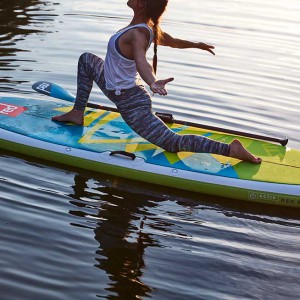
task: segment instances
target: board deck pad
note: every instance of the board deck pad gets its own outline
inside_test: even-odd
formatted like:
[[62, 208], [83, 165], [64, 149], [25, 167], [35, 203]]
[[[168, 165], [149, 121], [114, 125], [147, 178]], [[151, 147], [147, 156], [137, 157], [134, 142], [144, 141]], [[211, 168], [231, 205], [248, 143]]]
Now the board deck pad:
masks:
[[[289, 184], [300, 184], [300, 151], [267, 142], [255, 140], [243, 137], [237, 137], [249, 151], [263, 159], [263, 164], [256, 165], [235, 159], [212, 154], [184, 152], [174, 153], [167, 152], [160, 148], [150, 143], [133, 132], [123, 120], [119, 113], [96, 109], [85, 109], [84, 127], [67, 123], [53, 122], [50, 117], [69, 111], [72, 107], [69, 102], [15, 97], [0, 97], [0, 128], [23, 135], [47, 142], [95, 152], [122, 151], [133, 153], [138, 157], [142, 158], [148, 163], [172, 168], [233, 178]], [[205, 136], [220, 142], [231, 143], [236, 136], [183, 125], [173, 124], [169, 127], [178, 134], [195, 134]]]

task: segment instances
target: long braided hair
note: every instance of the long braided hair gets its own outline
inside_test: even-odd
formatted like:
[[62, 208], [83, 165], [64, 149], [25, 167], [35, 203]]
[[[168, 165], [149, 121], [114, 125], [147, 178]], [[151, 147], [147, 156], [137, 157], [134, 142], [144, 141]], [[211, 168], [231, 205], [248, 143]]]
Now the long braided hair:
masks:
[[153, 69], [155, 74], [156, 74], [157, 68], [157, 48], [158, 44], [161, 39], [162, 35], [162, 32], [159, 26], [160, 21], [162, 16], [166, 9], [168, 2], [168, 0], [147, 0], [146, 3], [146, 12], [147, 16], [149, 19], [149, 26], [152, 27], [153, 32], [154, 36], [154, 48], [153, 65]]

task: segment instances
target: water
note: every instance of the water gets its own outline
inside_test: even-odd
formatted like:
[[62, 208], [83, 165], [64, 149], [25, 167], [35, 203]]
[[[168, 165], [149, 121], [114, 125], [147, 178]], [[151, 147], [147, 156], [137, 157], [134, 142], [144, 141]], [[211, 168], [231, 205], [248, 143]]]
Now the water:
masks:
[[[300, 250], [300, 213], [295, 210], [239, 202], [232, 200], [180, 192], [68, 167], [0, 151], [0, 254], [0, 300], [30, 299], [186, 299], [298, 299], [300, 292], [299, 284]], [[174, 76], [176, 80], [169, 85], [169, 97], [153, 97], [154, 109], [171, 112], [178, 118], [257, 133], [288, 136], [290, 147], [300, 148], [299, 129], [299, 82], [300, 75], [299, 52], [300, 30], [299, 15], [300, 3], [296, 0], [209, 1], [195, 0], [186, 2], [171, 0], [163, 24], [163, 29], [172, 35], [215, 45], [216, 57], [196, 49], [180, 50], [160, 47], [158, 77], [163, 78]], [[130, 21], [131, 12], [124, 1], [26, 1], [0, 1], [0, 92], [35, 95], [30, 86], [37, 80], [55, 81], [74, 93], [76, 80], [76, 65], [78, 57], [83, 51], [91, 51], [104, 58], [108, 37]], [[94, 102], [111, 105], [96, 88], [91, 97]]]

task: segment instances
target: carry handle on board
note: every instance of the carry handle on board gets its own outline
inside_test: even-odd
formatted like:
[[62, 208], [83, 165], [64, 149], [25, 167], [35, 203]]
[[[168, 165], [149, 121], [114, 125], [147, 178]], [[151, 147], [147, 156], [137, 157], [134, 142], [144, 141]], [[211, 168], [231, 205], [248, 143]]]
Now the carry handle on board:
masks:
[[[173, 114], [156, 113], [157, 116], [161, 118], [163, 122], [170, 124], [175, 123], [182, 125], [191, 126], [198, 128], [215, 131], [228, 134], [251, 138], [259, 140], [263, 140], [278, 143], [282, 145], [282, 146], [286, 146], [288, 142], [288, 138], [280, 138], [261, 135], [255, 134], [234, 130], [207, 125], [190, 122], [186, 121], [179, 120], [175, 120], [172, 115]], [[40, 81], [33, 84], [32, 87], [35, 91], [59, 99], [74, 102], [76, 98], [73, 94], [57, 84], [46, 81]], [[101, 109], [115, 112], [119, 112], [116, 108], [108, 107], [92, 103], [88, 103], [87, 106], [91, 108]]]
[[130, 158], [133, 160], [135, 160], [136, 156], [134, 153], [132, 153], [125, 151], [112, 151], [110, 154], [110, 156], [120, 155], [123, 156]]

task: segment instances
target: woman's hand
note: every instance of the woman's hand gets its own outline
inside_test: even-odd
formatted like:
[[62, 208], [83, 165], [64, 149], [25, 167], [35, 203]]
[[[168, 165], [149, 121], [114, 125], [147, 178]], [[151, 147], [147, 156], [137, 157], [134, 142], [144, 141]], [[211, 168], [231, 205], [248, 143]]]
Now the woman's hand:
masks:
[[165, 85], [170, 82], [174, 80], [174, 78], [170, 78], [162, 80], [157, 80], [153, 82], [150, 84], [150, 88], [153, 93], [158, 93], [159, 95], [163, 95], [163, 96], [167, 95], [167, 90], [165, 89]]
[[199, 49], [210, 52], [211, 53], [214, 55], [215, 55], [214, 51], [211, 49], [214, 49], [214, 46], [210, 45], [200, 42], [197, 44], [197, 45]]

